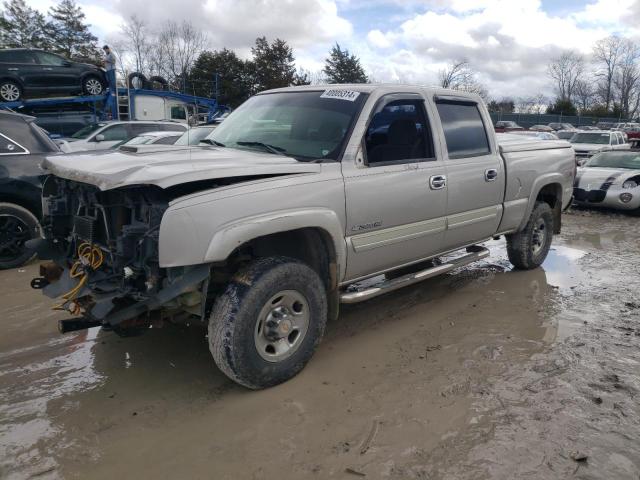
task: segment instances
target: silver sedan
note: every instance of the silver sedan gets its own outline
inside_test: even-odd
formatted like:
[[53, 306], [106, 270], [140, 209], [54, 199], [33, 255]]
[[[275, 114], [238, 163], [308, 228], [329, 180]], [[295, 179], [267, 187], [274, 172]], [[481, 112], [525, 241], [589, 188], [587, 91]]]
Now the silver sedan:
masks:
[[640, 216], [640, 152], [628, 151], [610, 151], [596, 154], [587, 161], [582, 167], [578, 168], [574, 186], [574, 202], [580, 205], [612, 208], [629, 211]]

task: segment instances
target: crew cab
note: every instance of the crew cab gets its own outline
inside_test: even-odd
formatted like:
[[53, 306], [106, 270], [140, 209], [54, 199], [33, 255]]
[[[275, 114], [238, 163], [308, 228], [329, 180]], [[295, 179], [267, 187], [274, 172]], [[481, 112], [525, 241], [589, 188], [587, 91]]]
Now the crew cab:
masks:
[[91, 155], [74, 154], [48, 158], [43, 165], [50, 174], [43, 191], [44, 240], [33, 242], [42, 258], [54, 259], [41, 266], [41, 274], [31, 285], [54, 298], [75, 317], [59, 321], [61, 333], [99, 325], [118, 332], [168, 321], [208, 324], [208, 344], [218, 368], [238, 383], [253, 389], [273, 386], [296, 375], [311, 357], [322, 336], [327, 320], [339, 316], [339, 304], [361, 302], [486, 257], [490, 252], [480, 243], [504, 234], [510, 261], [516, 268], [531, 269], [541, 265], [561, 224], [561, 212], [570, 203], [575, 172], [574, 152], [569, 143], [504, 134], [499, 142], [482, 99], [474, 94], [415, 86], [356, 85], [294, 87], [267, 91], [250, 98], [208, 136], [209, 145], [144, 153], [114, 152]]
[[627, 142], [625, 137], [622, 132], [610, 130], [602, 130], [598, 131], [579, 131], [569, 139], [575, 150], [576, 156], [576, 160], [581, 163], [598, 153], [605, 151], [616, 150], [627, 150], [631, 148]]

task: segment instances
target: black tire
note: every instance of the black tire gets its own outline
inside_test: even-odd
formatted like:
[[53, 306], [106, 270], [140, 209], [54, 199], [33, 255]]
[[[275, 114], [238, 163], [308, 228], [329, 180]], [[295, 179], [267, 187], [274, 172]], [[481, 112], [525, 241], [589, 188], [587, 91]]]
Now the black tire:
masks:
[[92, 95], [92, 96], [104, 94], [105, 90], [105, 85], [101, 79], [94, 75], [90, 75], [85, 77], [82, 81], [82, 92], [87, 95]]
[[134, 72], [128, 75], [128, 84], [129, 88], [134, 89], [146, 89], [148, 86], [148, 82], [146, 76], [138, 72]]
[[41, 233], [41, 229], [38, 220], [34, 214], [28, 210], [18, 205], [9, 203], [0, 203], [0, 269], [7, 269], [19, 267], [33, 258], [35, 254], [32, 250], [26, 248], [25, 243], [28, 240], [40, 237]]
[[16, 82], [11, 80], [2, 80], [0, 83], [0, 100], [4, 102], [13, 102], [22, 100], [23, 96], [23, 90], [21, 86]]
[[536, 202], [534, 208], [524, 229], [518, 233], [506, 235], [508, 257], [513, 266], [518, 269], [528, 270], [533, 269], [541, 265], [547, 257], [552, 241], [554, 226], [553, 212], [550, 206], [544, 202]]
[[152, 89], [155, 89], [155, 84], [160, 85], [160, 90], [168, 90], [168, 81], [164, 78], [160, 76], [153, 76], [149, 78], [148, 82]]
[[[285, 382], [302, 370], [313, 354], [323, 335], [327, 319], [327, 299], [325, 286], [314, 270], [297, 260], [285, 257], [269, 257], [256, 260], [235, 274], [220, 297], [216, 299], [209, 321], [209, 348], [219, 369], [237, 383], [251, 389], [267, 388]], [[268, 361], [263, 356], [268, 354], [268, 348], [259, 354], [259, 331], [265, 332], [269, 317], [261, 322], [264, 310], [273, 309], [279, 294], [285, 291], [294, 292], [306, 301], [306, 314], [308, 318], [306, 332], [292, 341], [296, 346], [286, 359]], [[295, 329], [287, 327], [290, 337]]]

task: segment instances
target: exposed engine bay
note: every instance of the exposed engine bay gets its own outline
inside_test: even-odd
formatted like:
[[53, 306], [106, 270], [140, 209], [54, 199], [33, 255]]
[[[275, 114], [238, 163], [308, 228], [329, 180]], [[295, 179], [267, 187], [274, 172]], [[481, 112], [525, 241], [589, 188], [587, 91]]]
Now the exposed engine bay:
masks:
[[[109, 325], [113, 326], [161, 306], [164, 313], [200, 314], [201, 297], [197, 287], [209, 274], [206, 266], [163, 269], [158, 262], [158, 239], [161, 220], [171, 198], [170, 192], [154, 186], [135, 186], [103, 191], [94, 186], [51, 176], [46, 182], [43, 191], [44, 232], [53, 262], [42, 266], [40, 283], [36, 282], [36, 288], [44, 288], [44, 293], [51, 297], [60, 297], [62, 302], [55, 307], [100, 324], [107, 324], [103, 320], [109, 315]], [[194, 280], [195, 285], [183, 286], [185, 277]]]

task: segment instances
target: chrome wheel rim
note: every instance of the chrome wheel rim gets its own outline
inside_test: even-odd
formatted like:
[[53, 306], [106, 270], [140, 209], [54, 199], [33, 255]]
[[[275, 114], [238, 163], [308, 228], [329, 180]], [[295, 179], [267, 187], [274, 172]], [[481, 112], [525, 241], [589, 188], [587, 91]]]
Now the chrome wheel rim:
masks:
[[270, 298], [261, 310], [256, 323], [254, 334], [254, 341], [257, 352], [264, 360], [274, 363], [280, 362], [290, 357], [299, 349], [307, 333], [310, 321], [310, 312], [309, 305], [306, 299], [300, 292], [293, 290], [285, 290], [277, 293]]
[[18, 100], [20, 95], [20, 91], [18, 87], [11, 83], [7, 83], [0, 86], [0, 95], [4, 100], [9, 102]]
[[85, 85], [87, 92], [93, 95], [97, 95], [101, 93], [102, 91], [102, 86], [100, 82], [98, 80], [94, 79], [90, 79], [86, 81]]
[[543, 249], [546, 243], [547, 231], [546, 224], [543, 218], [539, 218], [534, 226], [532, 234], [532, 251], [534, 255], [538, 255]]

